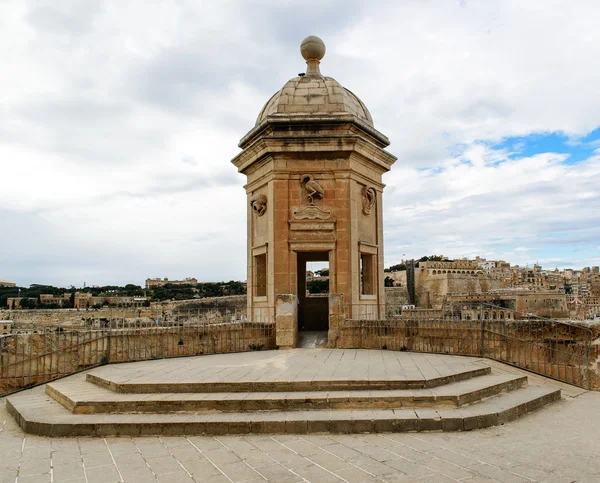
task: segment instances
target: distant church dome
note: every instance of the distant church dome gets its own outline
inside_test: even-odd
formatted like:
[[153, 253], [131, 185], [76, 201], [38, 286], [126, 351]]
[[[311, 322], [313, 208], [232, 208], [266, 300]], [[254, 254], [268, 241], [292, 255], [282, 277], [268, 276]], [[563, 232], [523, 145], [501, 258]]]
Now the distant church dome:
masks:
[[350, 114], [374, 128], [373, 120], [365, 104], [353, 93], [338, 83], [335, 79], [321, 75], [319, 67], [320, 60], [324, 57], [326, 48], [322, 40], [315, 36], [309, 36], [301, 43], [301, 52], [307, 63], [307, 72], [288, 81], [283, 88], [272, 96], [262, 109], [256, 121], [257, 125], [270, 116], [296, 117], [321, 115], [325, 116], [346, 115]]

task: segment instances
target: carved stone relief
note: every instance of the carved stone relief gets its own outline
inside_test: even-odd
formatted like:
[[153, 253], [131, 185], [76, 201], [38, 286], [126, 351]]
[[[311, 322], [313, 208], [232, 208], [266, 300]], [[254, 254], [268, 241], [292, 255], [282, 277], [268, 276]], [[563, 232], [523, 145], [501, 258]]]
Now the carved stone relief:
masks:
[[320, 184], [314, 180], [314, 175], [310, 174], [306, 174], [301, 176], [301, 184], [303, 191], [303, 198], [307, 201], [309, 205], [314, 205], [315, 199], [322, 199], [324, 195], [324, 191]]
[[362, 190], [362, 197], [363, 213], [367, 215], [371, 213], [372, 209], [376, 202], [376, 192], [374, 188], [370, 187], [364, 186]]
[[331, 210], [323, 210], [318, 207], [313, 205], [309, 205], [304, 207], [300, 209], [295, 209], [293, 212], [293, 218], [297, 220], [328, 220], [331, 216]]
[[250, 205], [257, 216], [263, 216], [266, 211], [267, 207], [267, 197], [262, 194], [257, 194], [252, 197], [250, 201]]

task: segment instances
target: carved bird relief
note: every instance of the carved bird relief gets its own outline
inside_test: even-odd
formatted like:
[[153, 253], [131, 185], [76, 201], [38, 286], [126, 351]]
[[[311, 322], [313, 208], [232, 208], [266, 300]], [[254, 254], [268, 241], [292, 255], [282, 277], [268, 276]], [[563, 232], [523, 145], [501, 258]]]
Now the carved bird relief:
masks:
[[301, 184], [305, 188], [306, 192], [306, 196], [308, 201], [310, 205], [313, 205], [315, 199], [322, 199], [324, 195], [324, 191], [322, 187], [317, 182], [313, 180], [313, 176], [309, 174], [310, 175], [303, 175]]

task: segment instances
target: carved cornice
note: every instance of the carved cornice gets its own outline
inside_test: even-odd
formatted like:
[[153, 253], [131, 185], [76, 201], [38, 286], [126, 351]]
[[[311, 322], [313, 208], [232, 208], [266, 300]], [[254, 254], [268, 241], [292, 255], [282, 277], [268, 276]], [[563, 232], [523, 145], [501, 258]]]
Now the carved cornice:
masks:
[[301, 157], [307, 154], [344, 152], [349, 153], [356, 153], [379, 167], [382, 172], [388, 172], [397, 158], [390, 153], [380, 148], [369, 141], [359, 136], [346, 134], [338, 136], [291, 136], [283, 138], [263, 138], [258, 140], [244, 151], [238, 154], [232, 161], [240, 173], [247, 174], [247, 170], [255, 163], [260, 161], [266, 156], [281, 153], [295, 154]]
[[291, 125], [293, 129], [304, 128], [318, 128], [324, 125], [347, 125], [352, 126], [353, 130], [361, 132], [361, 135], [372, 137], [374, 142], [384, 147], [388, 146], [390, 142], [388, 138], [378, 130], [351, 114], [327, 114], [317, 115], [314, 113], [298, 113], [293, 115], [287, 114], [277, 114], [269, 116], [253, 128], [242, 138], [238, 144], [240, 148], [244, 149], [254, 140], [261, 135], [264, 136], [268, 129], [278, 128], [280, 126]]

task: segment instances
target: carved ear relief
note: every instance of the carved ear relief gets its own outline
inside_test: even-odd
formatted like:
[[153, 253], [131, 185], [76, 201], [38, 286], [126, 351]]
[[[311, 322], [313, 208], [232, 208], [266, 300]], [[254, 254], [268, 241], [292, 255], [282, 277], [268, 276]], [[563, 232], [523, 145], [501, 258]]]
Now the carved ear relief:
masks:
[[257, 194], [252, 197], [250, 201], [250, 205], [257, 216], [263, 216], [266, 211], [267, 207], [267, 197], [262, 194]]
[[364, 186], [362, 190], [362, 195], [363, 213], [367, 215], [371, 213], [373, 207], [376, 203], [377, 196], [376, 191], [373, 187]]

